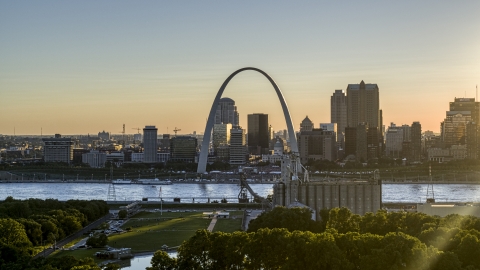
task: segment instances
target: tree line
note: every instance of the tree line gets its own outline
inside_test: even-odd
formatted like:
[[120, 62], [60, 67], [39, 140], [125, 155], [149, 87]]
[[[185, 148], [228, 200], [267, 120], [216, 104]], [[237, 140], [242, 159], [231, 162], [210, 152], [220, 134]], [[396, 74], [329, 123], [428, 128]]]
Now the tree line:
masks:
[[28, 260], [35, 255], [45, 247], [78, 231], [87, 225], [108, 213], [109, 209], [105, 201], [92, 201], [70, 200], [66, 202], [62, 202], [52, 199], [42, 200], [38, 199], [16, 200], [9, 196], [5, 201], [0, 202], [0, 261], [1, 269], [5, 269], [9, 265], [15, 265], [20, 261]]
[[163, 269], [348, 269], [480, 269], [480, 219], [472, 216], [449, 215], [445, 217], [431, 216], [422, 213], [402, 212], [387, 212], [383, 210], [361, 216], [353, 214], [346, 208], [337, 208], [321, 211], [322, 221], [312, 221], [309, 209], [277, 207], [268, 213], [263, 214], [249, 224], [248, 232], [223, 233], [219, 232], [212, 233], [201, 229], [191, 238], [180, 246], [177, 258], [171, 258], [162, 251], [157, 251], [152, 259], [152, 265], [148, 270]]

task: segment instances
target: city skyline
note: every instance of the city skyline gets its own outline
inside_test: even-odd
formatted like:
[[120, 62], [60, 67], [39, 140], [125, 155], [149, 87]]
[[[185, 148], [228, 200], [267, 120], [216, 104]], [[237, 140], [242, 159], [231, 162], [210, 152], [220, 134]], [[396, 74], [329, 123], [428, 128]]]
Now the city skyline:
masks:
[[[274, 79], [284, 94], [296, 131], [307, 114], [316, 125], [330, 121], [330, 98], [336, 89], [346, 90], [348, 84], [356, 84], [361, 81], [378, 85], [384, 126], [393, 122], [399, 125], [420, 121], [423, 130], [438, 132], [450, 102], [456, 97], [476, 97], [476, 85], [480, 83], [480, 16], [476, 14], [480, 7], [480, 2], [475, 1], [458, 3], [443, 1], [385, 3], [371, 2], [325, 2], [295, 3], [279, 1], [207, 4], [194, 2], [174, 3], [150, 2], [134, 3], [113, 1], [70, 3], [52, 1], [25, 3], [3, 1], [0, 5], [0, 95], [0, 134], [19, 135], [60, 134], [95, 134], [103, 130], [119, 135], [125, 123], [127, 133], [136, 133], [135, 128], [156, 125], [159, 134], [172, 133], [175, 127], [182, 129], [182, 133], [203, 133], [210, 108], [216, 93], [227, 76], [237, 69], [250, 66], [264, 70]], [[240, 126], [246, 126], [248, 113], [266, 113], [275, 131], [286, 129], [285, 121], [272, 86], [261, 75], [248, 71], [234, 78], [226, 89], [223, 97], [233, 98], [240, 114]]]

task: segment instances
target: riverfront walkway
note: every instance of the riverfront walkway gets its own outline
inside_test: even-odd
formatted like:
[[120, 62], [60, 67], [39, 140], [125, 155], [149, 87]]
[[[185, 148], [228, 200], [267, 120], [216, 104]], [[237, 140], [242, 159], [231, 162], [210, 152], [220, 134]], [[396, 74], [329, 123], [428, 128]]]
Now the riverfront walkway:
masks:
[[213, 230], [216, 224], [217, 220], [217, 216], [214, 216], [212, 219], [210, 224], [207, 229], [209, 232], [213, 232]]

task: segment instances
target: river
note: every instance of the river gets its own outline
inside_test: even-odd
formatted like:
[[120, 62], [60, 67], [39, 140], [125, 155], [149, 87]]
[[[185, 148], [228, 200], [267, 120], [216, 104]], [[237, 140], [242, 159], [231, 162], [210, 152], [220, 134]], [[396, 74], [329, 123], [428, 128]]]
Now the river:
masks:
[[[175, 198], [181, 198], [182, 202], [204, 202], [226, 198], [233, 203], [239, 192], [239, 185], [235, 184], [189, 183], [176, 183], [171, 185], [154, 186], [146, 185], [115, 185], [115, 200], [120, 201], [133, 201], [142, 199], [157, 200], [161, 196], [166, 202], [171, 201]], [[109, 184], [89, 183], [0, 183], [0, 201], [9, 196], [19, 199], [37, 198], [42, 199], [52, 198], [63, 201], [73, 199], [89, 200], [96, 199], [107, 200], [109, 193]], [[437, 202], [480, 202], [480, 185], [476, 184], [434, 184], [435, 198]], [[382, 184], [382, 202], [421, 202], [425, 201], [427, 190], [427, 184], [404, 183], [406, 184]], [[261, 196], [266, 196], [273, 193], [273, 184], [250, 184], [253, 190]], [[114, 195], [111, 189], [110, 196]]]

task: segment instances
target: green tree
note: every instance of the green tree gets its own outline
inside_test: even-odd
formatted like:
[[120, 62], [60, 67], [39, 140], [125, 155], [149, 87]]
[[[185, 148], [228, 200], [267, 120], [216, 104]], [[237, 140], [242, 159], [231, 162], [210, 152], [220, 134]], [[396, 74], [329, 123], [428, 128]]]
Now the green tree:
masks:
[[326, 232], [318, 234], [307, 232], [295, 231], [290, 234], [289, 243], [286, 247], [288, 255], [288, 258], [282, 269], [353, 269], [353, 264], [347, 261], [347, 259], [337, 245], [334, 235]]
[[476, 269], [480, 268], [480, 244], [479, 240], [476, 235], [468, 234], [462, 238], [460, 243], [454, 252], [455, 252], [458, 257], [462, 263], [462, 267], [472, 266]]
[[179, 269], [209, 269], [211, 266], [211, 261], [208, 254], [211, 248], [210, 233], [206, 230], [198, 230], [193, 237], [183, 243], [178, 249], [177, 261]]
[[462, 263], [458, 258], [458, 257], [455, 253], [451, 252], [442, 252], [437, 256], [436, 260], [432, 261], [432, 264], [431, 269], [434, 270], [442, 270], [446, 269], [451, 270], [459, 270], [463, 269], [462, 267]]
[[125, 219], [127, 216], [127, 210], [123, 209], [118, 212], [118, 217], [121, 219]]
[[288, 250], [286, 247], [291, 243], [290, 234], [291, 234], [286, 228], [273, 228], [275, 229], [263, 228], [250, 235], [250, 240], [245, 247], [245, 251], [247, 259], [246, 264], [248, 269], [279, 269], [286, 263], [289, 256]]
[[104, 247], [108, 242], [108, 238], [105, 234], [101, 233], [97, 234], [96, 234], [88, 238], [86, 242], [86, 245], [94, 247]]
[[327, 229], [335, 229], [340, 233], [355, 232], [359, 232], [361, 219], [359, 215], [353, 214], [351, 212], [348, 208], [343, 207], [341, 208], [334, 208], [330, 210], [329, 215], [329, 219], [327, 225]]
[[176, 259], [169, 256], [167, 252], [161, 250], [157, 250], [154, 254], [151, 260], [151, 266], [146, 268], [146, 270], [172, 270], [177, 269], [177, 261]]
[[9, 245], [20, 247], [26, 247], [31, 245], [31, 244], [26, 233], [23, 225], [12, 219], [9, 218], [5, 219], [0, 219], [0, 244], [8, 246]]
[[262, 213], [261, 215], [251, 221], [248, 228], [248, 232], [253, 232], [258, 230], [262, 228], [285, 228], [289, 231], [299, 230], [306, 231], [320, 231], [320, 227], [318, 223], [312, 220], [311, 216], [312, 216], [310, 209], [306, 208], [302, 208], [296, 207], [292, 208], [280, 207], [276, 207], [271, 211]]
[[16, 221], [23, 225], [28, 238], [33, 245], [40, 245], [42, 240], [42, 234], [41, 225], [35, 221], [30, 219], [22, 219], [24, 218], [16, 220]]

